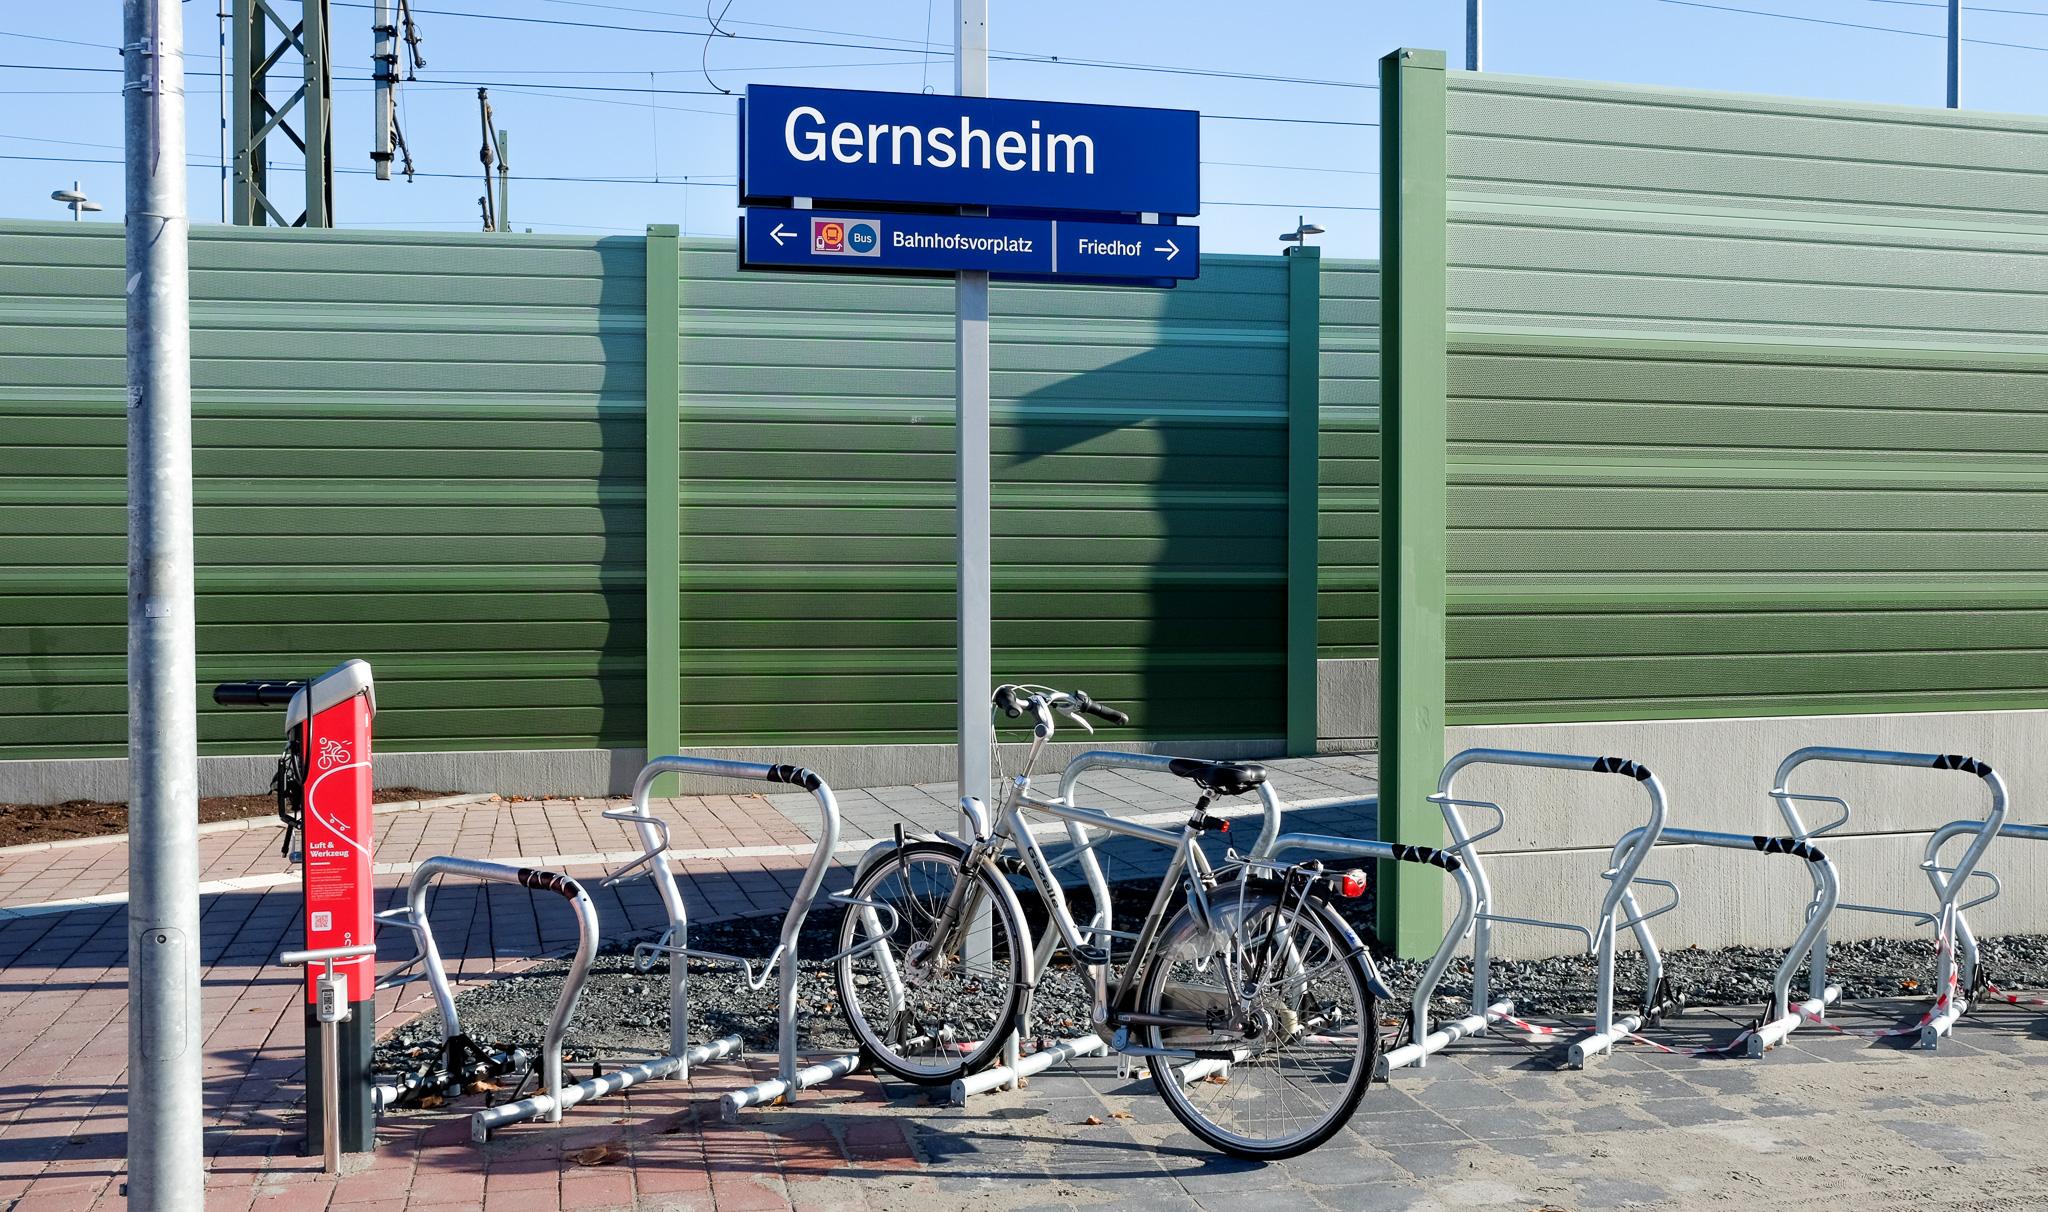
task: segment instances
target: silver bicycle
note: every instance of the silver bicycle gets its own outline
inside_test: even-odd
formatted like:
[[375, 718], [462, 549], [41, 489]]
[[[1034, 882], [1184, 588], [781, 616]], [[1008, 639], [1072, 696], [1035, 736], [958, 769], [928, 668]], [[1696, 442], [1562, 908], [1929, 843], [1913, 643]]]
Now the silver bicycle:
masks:
[[[1226, 1153], [1257, 1160], [1290, 1157], [1318, 1146], [1346, 1124], [1374, 1075], [1378, 1046], [1376, 999], [1389, 996], [1365, 948], [1328, 899], [1364, 892], [1361, 872], [1327, 873], [1319, 862], [1286, 864], [1232, 854], [1214, 867], [1199, 844], [1205, 833], [1227, 832], [1230, 822], [1207, 811], [1215, 799], [1253, 792], [1266, 778], [1259, 765], [1175, 758], [1170, 768], [1198, 789], [1190, 817], [1178, 830], [1157, 828], [1031, 794], [1030, 774], [1062, 714], [1092, 732], [1084, 715], [1121, 725], [1128, 717], [1079, 693], [1005, 684], [993, 700], [1009, 717], [1030, 716], [1034, 735], [1023, 771], [1008, 783], [994, 823], [979, 800], [962, 801], [974, 837], [902, 842], [862, 866], [841, 925], [836, 975], [841, 1002], [867, 1056], [887, 1071], [920, 1084], [947, 1084], [994, 1061], [1013, 1032], [1025, 1032], [1037, 952], [1013, 876], [1035, 889], [1047, 921], [1092, 986], [1092, 1025], [1113, 1051], [1146, 1059], [1153, 1082], [1173, 1113], [1191, 1132]], [[1055, 872], [1025, 820], [1027, 810], [1168, 848], [1172, 857], [1139, 929], [1131, 933], [1077, 923]]]

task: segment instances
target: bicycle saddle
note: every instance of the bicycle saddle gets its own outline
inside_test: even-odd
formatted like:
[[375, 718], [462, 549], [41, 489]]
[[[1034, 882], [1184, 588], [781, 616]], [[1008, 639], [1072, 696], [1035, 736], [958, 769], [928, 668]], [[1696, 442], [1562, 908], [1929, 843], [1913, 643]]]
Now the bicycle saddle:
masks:
[[1219, 762], [1185, 758], [1173, 758], [1169, 767], [1171, 773], [1190, 780], [1208, 792], [1220, 796], [1232, 796], [1244, 794], [1265, 783], [1268, 774], [1263, 766], [1251, 763]]

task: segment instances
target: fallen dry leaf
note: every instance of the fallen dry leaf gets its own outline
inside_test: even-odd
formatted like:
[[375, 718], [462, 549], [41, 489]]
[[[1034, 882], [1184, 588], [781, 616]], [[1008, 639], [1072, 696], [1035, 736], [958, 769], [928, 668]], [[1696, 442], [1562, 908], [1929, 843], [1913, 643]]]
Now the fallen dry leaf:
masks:
[[628, 1150], [613, 1142], [608, 1142], [581, 1150], [571, 1155], [577, 1165], [589, 1167], [615, 1164], [627, 1159], [629, 1155]]
[[1099, 1116], [1090, 1115], [1083, 1121], [1086, 1126], [1101, 1126], [1104, 1122]]
[[1123, 1120], [1129, 1120], [1134, 1118], [1131, 1112], [1119, 1110], [1111, 1113], [1112, 1118]]
[[1913, 990], [1919, 988], [1920, 982], [1913, 979], [1904, 979], [1900, 982], [1902, 988], [1908, 990]]
[[1229, 1080], [1227, 1076], [1219, 1074], [1211, 1074], [1202, 1079], [1210, 1084], [1217, 1085], [1221, 1085], [1228, 1084]]
[[473, 1093], [498, 1090], [502, 1088], [499, 1083], [486, 1079], [479, 1078], [470, 1082], [466, 1087], [466, 1092]]
[[446, 1101], [442, 1095], [436, 1094], [426, 1094], [419, 1099], [419, 1106], [425, 1109], [433, 1109], [444, 1105]]

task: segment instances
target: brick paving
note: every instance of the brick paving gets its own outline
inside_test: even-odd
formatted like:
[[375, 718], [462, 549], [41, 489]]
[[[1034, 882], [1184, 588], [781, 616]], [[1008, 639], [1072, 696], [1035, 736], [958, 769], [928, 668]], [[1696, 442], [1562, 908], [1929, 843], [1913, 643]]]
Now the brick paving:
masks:
[[[1814, 1031], [1762, 1062], [1704, 1062], [1635, 1049], [1586, 1074], [1554, 1073], [1555, 1051], [1507, 1038], [1476, 1040], [1372, 1093], [1352, 1128], [1323, 1149], [1279, 1166], [1251, 1166], [1214, 1155], [1182, 1131], [1148, 1087], [1099, 1057], [1042, 1073], [1028, 1090], [948, 1109], [920, 1089], [862, 1074], [731, 1126], [715, 1122], [716, 1094], [769, 1073], [772, 1058], [702, 1067], [690, 1083], [658, 1082], [570, 1111], [561, 1126], [519, 1125], [478, 1149], [454, 1107], [385, 1118], [378, 1152], [337, 1181], [296, 1155], [304, 1124], [298, 976], [269, 963], [300, 931], [295, 882], [260, 883], [283, 870], [272, 828], [205, 836], [202, 879], [227, 886], [204, 897], [202, 924], [209, 1209], [678, 1208], [1198, 1207], [1243, 1209], [1247, 1195], [1271, 1193], [1301, 1208], [1705, 1206], [1737, 1199], [1797, 1200], [1819, 1190], [1868, 1208], [1907, 1208], [1929, 1199], [2025, 1208], [2048, 1190], [2038, 1145], [2048, 1102], [2048, 1017], [2006, 1009], [1974, 1014], [1938, 1055], [1902, 1053]], [[0, 1210], [116, 1208], [124, 1205], [125, 912], [117, 903], [38, 911], [37, 903], [122, 892], [126, 847], [111, 844], [0, 856]], [[782, 908], [818, 823], [807, 795], [678, 797], [655, 805], [669, 822], [693, 921]], [[637, 849], [625, 828], [600, 816], [615, 800], [495, 801], [378, 816], [381, 897], [390, 905], [408, 865], [437, 852], [504, 859], [617, 854]], [[573, 928], [558, 904], [509, 888], [447, 884], [433, 901], [436, 930], [459, 978], [489, 980], [567, 943]], [[954, 826], [949, 787], [847, 792], [839, 881], [866, 838]], [[1316, 801], [1370, 790], [1370, 758], [1276, 763], [1276, 783], [1291, 801]], [[1125, 815], [1181, 809], [1187, 796], [1170, 777], [1092, 774], [1087, 799]], [[659, 925], [659, 904], [644, 878], [601, 890], [588, 878], [608, 938]], [[1308, 805], [1288, 817], [1289, 828], [1369, 836], [1369, 809]], [[430, 1002], [419, 983], [380, 995], [380, 1025], [389, 1030]], [[1718, 1037], [1726, 1025], [1708, 1014], [1665, 1028], [1679, 1045]], [[1143, 872], [1144, 854], [1106, 846], [1113, 875]], [[1849, 1021], [1888, 1024], [1891, 1007], [1857, 1008]], [[565, 863], [579, 878], [602, 875], [602, 862]]]

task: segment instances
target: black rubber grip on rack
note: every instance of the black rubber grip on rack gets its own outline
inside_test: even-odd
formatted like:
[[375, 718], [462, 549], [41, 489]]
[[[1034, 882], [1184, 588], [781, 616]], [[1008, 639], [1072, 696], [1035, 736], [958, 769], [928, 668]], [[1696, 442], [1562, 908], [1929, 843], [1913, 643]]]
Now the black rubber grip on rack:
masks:
[[572, 899], [582, 894], [583, 890], [575, 879], [560, 873], [540, 869], [520, 868], [517, 879], [521, 885], [530, 889], [550, 892]]
[[823, 780], [818, 776], [804, 767], [786, 764], [776, 764], [769, 767], [766, 777], [768, 781], [796, 785], [814, 793], [823, 784]]
[[214, 686], [213, 701], [221, 706], [279, 706], [288, 704], [295, 693], [306, 684], [302, 681], [278, 679], [259, 679], [224, 683]]
[[1627, 759], [1612, 757], [1599, 757], [1594, 760], [1593, 768], [1594, 772], [1623, 774], [1634, 778], [1639, 781], [1646, 781], [1652, 777], [1652, 772], [1648, 767]]
[[1130, 718], [1125, 712], [1091, 701], [1080, 708], [1083, 713], [1095, 716], [1113, 725], [1125, 725], [1129, 723]]
[[1802, 858], [1812, 863], [1825, 862], [1825, 856], [1819, 848], [1793, 837], [1773, 837], [1754, 835], [1751, 840], [1757, 851], [1766, 854], [1787, 854]]
[[1975, 758], [1962, 755], [1949, 754], [1936, 756], [1931, 765], [1937, 769], [1959, 770], [1984, 778], [1990, 777], [1994, 772], [1990, 764]]
[[1389, 843], [1396, 860], [1431, 865], [1447, 871], [1458, 871], [1461, 867], [1461, 862], [1457, 856], [1447, 851], [1425, 846], [1414, 846], [1397, 843]]

